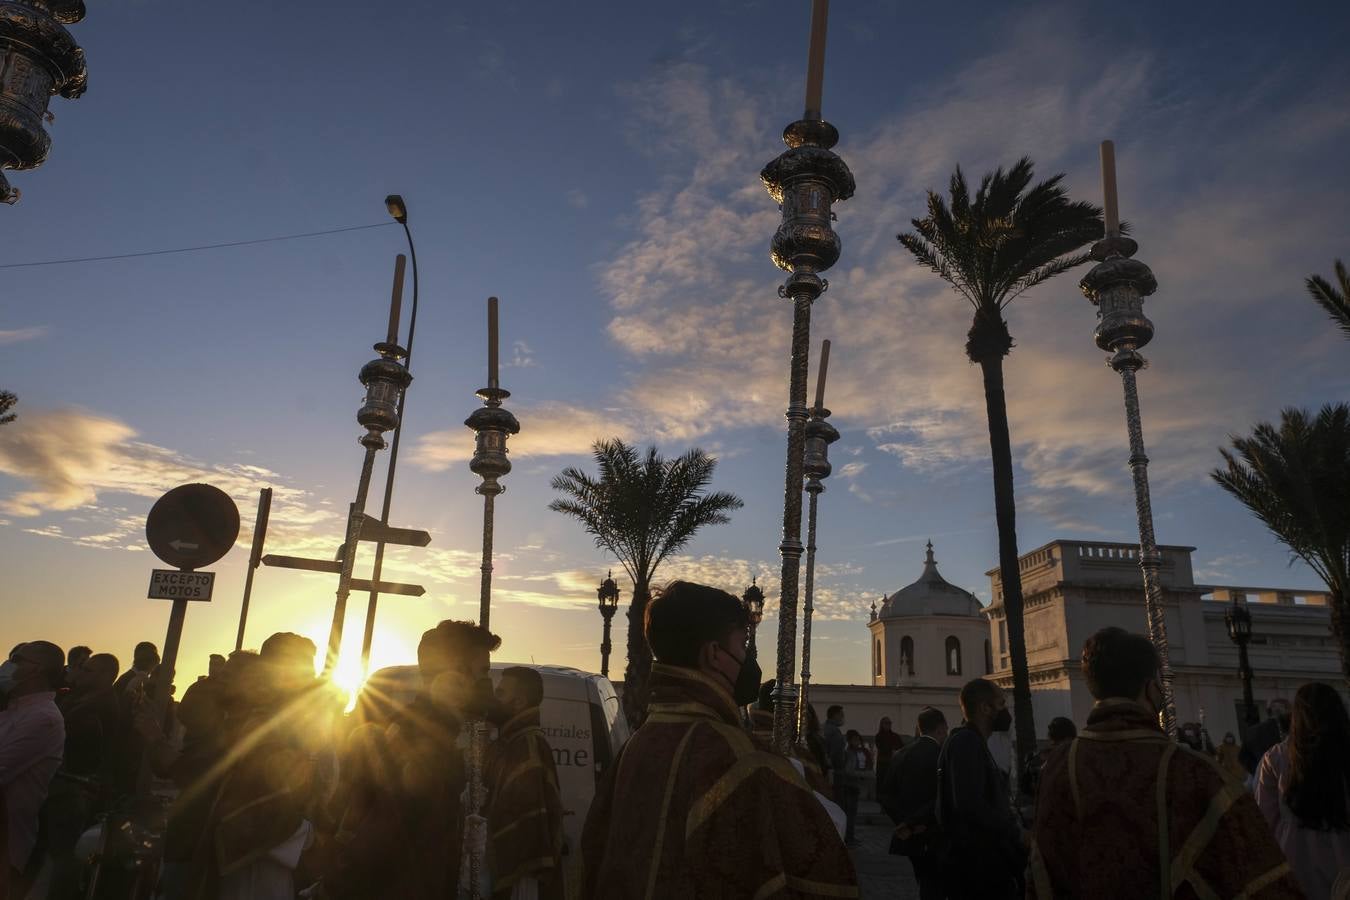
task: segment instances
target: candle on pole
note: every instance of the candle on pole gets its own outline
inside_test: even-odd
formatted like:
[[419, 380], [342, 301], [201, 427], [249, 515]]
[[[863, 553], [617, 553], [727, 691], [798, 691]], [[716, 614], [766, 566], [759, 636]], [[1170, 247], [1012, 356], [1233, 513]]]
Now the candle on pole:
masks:
[[808, 59], [804, 119], [813, 120], [821, 120], [826, 38], [829, 0], [813, 0], [811, 28], [808, 52]]
[[386, 342], [397, 346], [399, 339], [402, 297], [404, 290], [404, 281], [406, 258], [403, 254], [397, 254], [396, 261]]
[[819, 273], [828, 269], [839, 259], [841, 244], [832, 227], [832, 204], [848, 199], [855, 190], [854, 179], [846, 164], [831, 149], [839, 141], [836, 128], [818, 117], [827, 7], [825, 0], [814, 0], [812, 33], [816, 48], [810, 56], [819, 64], [814, 74], [808, 73], [808, 104], [816, 108], [817, 116], [808, 115], [786, 127], [782, 138], [788, 149], [761, 170], [761, 180], [782, 211], [782, 221], [771, 242], [771, 257], [776, 265], [791, 274], [777, 292], [793, 304], [793, 328], [790, 354], [783, 531], [779, 547], [782, 563], [774, 704], [774, 747], [783, 754], [792, 752], [797, 711], [796, 664], [798, 585], [802, 552], [801, 531], [805, 427], [809, 415], [807, 405], [811, 306], [829, 287]]
[[825, 339], [822, 343], [818, 375], [815, 405], [805, 429], [804, 457], [805, 489], [810, 498], [809, 502], [803, 610], [801, 679], [796, 725], [799, 736], [806, 728], [810, 686], [811, 631], [813, 608], [818, 496], [825, 490], [822, 480], [830, 475], [832, 468], [828, 459], [828, 447], [840, 438], [839, 432], [827, 421], [831, 411], [824, 407], [824, 393], [830, 353], [830, 341]]
[[1143, 314], [1143, 299], [1157, 291], [1157, 281], [1148, 266], [1132, 257], [1137, 251], [1137, 242], [1120, 234], [1115, 209], [1114, 152], [1110, 141], [1102, 143], [1103, 179], [1108, 223], [1106, 236], [1092, 247], [1091, 257], [1099, 261], [1080, 281], [1080, 290], [1098, 308], [1094, 339], [1099, 348], [1110, 353], [1106, 364], [1120, 375], [1123, 387], [1130, 460], [1140, 541], [1139, 562], [1143, 582], [1148, 636], [1158, 652], [1163, 695], [1162, 724], [1169, 737], [1176, 735], [1176, 712], [1161, 577], [1162, 558], [1155, 537], [1147, 468], [1148, 462], [1142, 429], [1136, 373], [1148, 364], [1138, 350], [1148, 344], [1154, 335], [1153, 323]]
[[1107, 237], [1117, 237], [1120, 233], [1114, 147], [1112, 140], [1101, 141], [1100, 147], [1104, 201], [1105, 233]]
[[498, 328], [498, 297], [488, 297], [488, 372], [489, 378], [488, 383], [490, 388], [499, 388], [499, 351]]

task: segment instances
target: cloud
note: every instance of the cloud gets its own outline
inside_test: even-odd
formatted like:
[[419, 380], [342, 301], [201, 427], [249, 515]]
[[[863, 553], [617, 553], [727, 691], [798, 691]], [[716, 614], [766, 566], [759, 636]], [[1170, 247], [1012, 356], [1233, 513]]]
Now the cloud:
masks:
[[[144, 502], [134, 511], [111, 501], [110, 497], [156, 498], [169, 489], [189, 482], [209, 482], [227, 492], [241, 508], [253, 508], [258, 488], [271, 483], [275, 494], [269, 536], [285, 541], [289, 531], [304, 532], [316, 525], [337, 520], [336, 513], [312, 507], [307, 493], [281, 483], [277, 473], [255, 465], [207, 463], [193, 460], [171, 449], [136, 440], [136, 430], [116, 418], [76, 409], [48, 410], [28, 410], [22, 427], [6, 426], [0, 430], [0, 472], [27, 486], [0, 500], [0, 511], [25, 520], [48, 513], [80, 510], [80, 516], [68, 516], [63, 526], [50, 524], [26, 528], [30, 533], [66, 539], [80, 546], [104, 549], [122, 549], [129, 536], [139, 533], [144, 524]], [[246, 521], [240, 541], [252, 538]]]
[[[965, 302], [906, 256], [893, 237], [922, 209], [925, 189], [942, 186], [956, 163], [975, 175], [1028, 153], [1042, 178], [1063, 170], [1072, 196], [1096, 200], [1096, 137], [1128, 134], [1119, 150], [1127, 213], [1162, 287], [1145, 305], [1159, 332], [1139, 381], [1155, 491], [1204, 478], [1228, 432], [1271, 411], [1340, 348], [1327, 341], [1300, 341], [1277, 368], [1227, 366], [1195, 346], [1244, 346], [1254, 328], [1283, 326], [1270, 297], [1299, 292], [1303, 271], [1290, 265], [1336, 233], [1335, 208], [1318, 200], [1315, 179], [1291, 189], [1287, 173], [1350, 136], [1350, 89], [1329, 77], [1313, 92], [1300, 82], [1295, 98], [1253, 129], [1247, 88], [1240, 81], [1213, 86], [1220, 96], [1200, 102], [1171, 90], [1176, 71], [1137, 46], [1101, 60], [1082, 18], [1046, 11], [1003, 19], [1001, 49], [973, 62], [870, 131], [846, 132], [837, 150], [858, 175], [858, 196], [836, 207], [844, 252], [812, 314], [813, 349], [822, 336], [834, 340], [829, 403], [842, 426], [861, 427], [871, 443], [911, 473], [938, 478], [990, 464], [982, 375], [963, 354], [971, 312]], [[599, 268], [599, 282], [612, 307], [608, 335], [641, 366], [617, 395], [633, 417], [661, 439], [687, 441], [744, 427], [780, 427], [791, 329], [791, 308], [774, 295], [778, 281], [764, 249], [781, 216], [754, 176], [776, 151], [764, 139], [782, 124], [766, 120], [779, 87], [720, 77], [709, 69], [683, 60], [622, 91], [631, 106], [630, 140], [674, 174], [634, 205], [634, 237]], [[1093, 310], [1076, 288], [1081, 269], [1020, 298], [1007, 313], [1017, 346], [1005, 363], [1006, 393], [1021, 505], [1054, 527], [1101, 531], [1102, 500], [1131, 502], [1121, 384], [1092, 342]], [[1264, 97], [1294, 89], [1277, 73], [1262, 73]], [[872, 496], [853, 478], [849, 490], [864, 500]], [[1327, 95], [1343, 100], [1325, 118]], [[1308, 211], [1291, 221], [1290, 208]]]
[[47, 332], [47, 328], [43, 325], [23, 328], [7, 330], [0, 328], [0, 345], [14, 344], [43, 337]]
[[[550, 403], [513, 411], [521, 423], [521, 432], [509, 440], [509, 452], [515, 458], [589, 454], [595, 440], [617, 437], [630, 441], [636, 431], [628, 419], [629, 413], [619, 410], [594, 410], [561, 403]], [[430, 433], [423, 437], [415, 447], [412, 460], [429, 471], [441, 471], [470, 459], [474, 448], [473, 433], [465, 426]]]
[[532, 349], [526, 341], [522, 340], [516, 340], [512, 342], [512, 359], [506, 364], [510, 367], [523, 368], [532, 367], [536, 365], [534, 358]]
[[574, 188], [566, 191], [565, 198], [570, 205], [577, 209], [585, 209], [589, 204], [589, 197], [585, 192], [578, 188]]

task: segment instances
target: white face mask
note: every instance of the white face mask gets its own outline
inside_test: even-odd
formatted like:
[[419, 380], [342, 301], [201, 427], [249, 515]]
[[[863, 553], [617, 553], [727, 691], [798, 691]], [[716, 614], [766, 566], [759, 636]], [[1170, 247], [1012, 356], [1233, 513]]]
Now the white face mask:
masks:
[[14, 685], [15, 675], [17, 668], [17, 664], [12, 660], [7, 660], [2, 664], [0, 664], [0, 695], [7, 695], [11, 692]]

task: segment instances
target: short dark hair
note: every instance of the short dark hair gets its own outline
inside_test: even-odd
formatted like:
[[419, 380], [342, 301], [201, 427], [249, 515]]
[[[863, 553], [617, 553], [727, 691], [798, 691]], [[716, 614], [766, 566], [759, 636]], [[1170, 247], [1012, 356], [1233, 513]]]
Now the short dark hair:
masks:
[[645, 612], [644, 630], [648, 645], [659, 663], [687, 668], [697, 668], [699, 649], [709, 641], [722, 641], [731, 629], [748, 627], [748, 616], [740, 600], [731, 594], [716, 588], [689, 582], [675, 581], [656, 591]]
[[1056, 717], [1050, 721], [1047, 731], [1049, 740], [1056, 743], [1072, 739], [1077, 735], [1076, 726], [1072, 720], [1065, 717]]
[[923, 709], [918, 713], [917, 720], [918, 731], [922, 735], [930, 735], [946, 725], [945, 715], [941, 710], [930, 706]]
[[152, 667], [156, 665], [160, 662], [160, 657], [158, 649], [154, 643], [148, 641], [144, 641], [137, 644], [134, 649], [133, 656], [133, 666], [143, 663], [147, 663]]
[[976, 678], [966, 683], [960, 690], [959, 701], [964, 715], [968, 721], [977, 707], [983, 703], [992, 703], [1001, 691], [998, 685], [988, 679]]
[[855, 737], [861, 739], [861, 734], [855, 729], [849, 729], [845, 734], [846, 739], [850, 739]]
[[259, 654], [264, 661], [275, 664], [305, 665], [313, 667], [317, 651], [316, 645], [311, 639], [295, 633], [282, 632], [273, 634], [262, 643]]
[[845, 708], [841, 705], [836, 704], [828, 706], [826, 717], [827, 721], [834, 718], [837, 713], [843, 713]]
[[529, 706], [541, 706], [544, 696], [544, 687], [542, 677], [538, 671], [532, 668], [520, 666], [504, 669], [501, 674], [502, 681], [510, 680], [519, 686]]
[[1097, 700], [1118, 697], [1134, 699], [1140, 695], [1149, 681], [1157, 677], [1160, 669], [1160, 660], [1156, 650], [1147, 637], [1111, 625], [1098, 631], [1084, 643], [1081, 663], [1090, 693]]
[[115, 655], [108, 653], [91, 654], [83, 665], [87, 667], [93, 667], [100, 670], [109, 687], [115, 682], [120, 670], [120, 662]]
[[480, 648], [492, 653], [501, 645], [501, 638], [478, 625], [470, 621], [444, 620], [424, 633], [418, 645], [418, 665], [424, 668], [430, 667], [439, 672], [454, 668], [471, 650]]
[[55, 689], [64, 684], [66, 675], [65, 670], [66, 654], [58, 645], [42, 640], [36, 640], [20, 645], [33, 662], [38, 665], [43, 676], [49, 687]]
[[93, 652], [90, 647], [83, 645], [77, 645], [70, 648], [66, 654], [66, 661], [69, 666], [74, 666], [88, 659], [92, 656]]

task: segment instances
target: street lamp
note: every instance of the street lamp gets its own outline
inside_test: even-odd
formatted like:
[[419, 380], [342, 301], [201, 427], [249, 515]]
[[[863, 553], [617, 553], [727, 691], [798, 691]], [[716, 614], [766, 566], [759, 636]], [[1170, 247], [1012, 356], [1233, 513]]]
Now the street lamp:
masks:
[[1225, 621], [1230, 639], [1237, 645], [1239, 653], [1239, 672], [1243, 687], [1243, 699], [1246, 724], [1251, 725], [1258, 723], [1258, 715], [1253, 697], [1252, 686], [1253, 673], [1249, 661], [1247, 646], [1252, 636], [1252, 618], [1247, 608], [1234, 597], [1231, 607], [1225, 613]]
[[611, 622], [617, 610], [620, 594], [618, 586], [613, 579], [611, 570], [598, 589], [598, 606], [604, 621], [601, 649], [602, 658], [601, 675], [608, 678], [609, 670], [609, 657], [612, 649], [611, 638]]
[[50, 150], [52, 140], [43, 126], [49, 119], [48, 107], [51, 96], [57, 95], [74, 100], [86, 91], [87, 73], [84, 52], [64, 26], [80, 22], [86, 13], [84, 0], [8, 0], [0, 3], [0, 203], [13, 204], [19, 200], [20, 191], [10, 186], [4, 175], [4, 169], [22, 170], [36, 168], [44, 162]]
[[756, 635], [757, 628], [762, 620], [765, 598], [762, 590], [757, 585], [757, 577], [752, 577], [752, 585], [745, 590], [742, 597], [742, 603], [747, 615], [750, 627], [749, 632], [749, 651], [757, 656]]
[[[387, 210], [393, 219], [403, 226], [412, 263], [413, 277], [413, 295], [408, 335], [403, 362], [404, 368], [410, 372], [414, 334], [417, 318], [419, 287], [418, 270], [415, 249], [409, 228], [407, 207], [401, 195], [388, 195], [385, 200]], [[386, 543], [381, 541], [376, 544], [371, 589], [369, 596], [361, 653], [362, 676], [368, 673], [381, 572]], [[381, 524], [389, 525], [394, 482], [401, 437], [401, 429], [407, 396], [405, 391], [400, 397], [398, 407], [398, 423], [393, 431], [382, 506]], [[402, 282], [401, 277], [395, 289], [401, 296]], [[388, 338], [391, 343], [397, 343], [397, 333]]]

